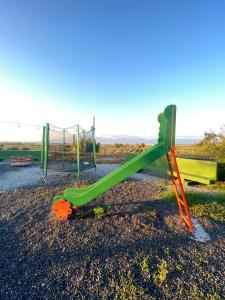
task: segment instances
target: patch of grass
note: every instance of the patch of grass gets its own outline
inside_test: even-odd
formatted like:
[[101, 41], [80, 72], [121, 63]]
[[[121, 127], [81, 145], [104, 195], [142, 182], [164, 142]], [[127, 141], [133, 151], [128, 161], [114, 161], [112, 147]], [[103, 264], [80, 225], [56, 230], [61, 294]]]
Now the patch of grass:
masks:
[[89, 262], [91, 261], [92, 256], [92, 252], [90, 252], [86, 257], [86, 261]]
[[115, 293], [115, 295], [114, 299], [127, 300], [150, 299], [152, 298], [147, 297], [145, 289], [141, 287], [135, 282], [131, 273], [131, 271], [129, 271], [127, 277], [121, 277], [118, 283], [113, 278], [110, 283], [110, 287], [114, 289]]
[[160, 181], [160, 182], [163, 186], [167, 186], [171, 183], [170, 182], [168, 179], [164, 178], [163, 177]]
[[192, 298], [193, 296], [193, 299], [198, 300], [200, 300], [204, 298], [204, 294], [201, 290], [200, 291], [196, 285], [193, 285], [190, 290], [190, 294]]
[[169, 272], [167, 267], [167, 263], [163, 258], [158, 265], [158, 271], [154, 276], [155, 282], [160, 285], [166, 280], [168, 272]]
[[225, 222], [225, 207], [222, 205], [214, 201], [211, 203], [205, 204], [199, 204], [192, 207], [191, 208], [191, 212], [195, 215], [202, 217], [208, 217], [217, 221], [224, 222]]
[[147, 212], [149, 213], [147, 215], [151, 218], [156, 219], [158, 216], [158, 214], [156, 210], [152, 210]]
[[87, 237], [86, 236], [83, 240], [83, 244], [86, 245], [89, 243], [90, 239]]
[[212, 191], [217, 191], [221, 193], [225, 193], [225, 181], [219, 181], [214, 184], [211, 184], [206, 186], [206, 189]]
[[101, 219], [104, 215], [104, 211], [103, 207], [97, 206], [99, 207], [94, 207], [93, 210], [94, 214], [97, 219]]
[[140, 268], [143, 273], [149, 273], [149, 266], [150, 262], [148, 258], [144, 258], [142, 262], [139, 264]]
[[102, 217], [110, 212], [111, 208], [111, 206], [109, 205], [100, 205], [93, 208], [93, 210], [94, 214], [97, 219], [101, 219]]
[[151, 217], [149, 218], [156, 219], [158, 216], [158, 214], [156, 210], [144, 209], [140, 211], [142, 212], [140, 213], [142, 213], [146, 216]]
[[181, 271], [183, 271], [183, 269], [182, 265], [177, 265], [175, 266], [176, 270]]
[[[186, 191], [186, 196], [191, 211], [194, 215], [202, 217], [207, 217], [212, 219], [216, 221], [225, 222], [225, 195], [222, 193], [218, 193], [208, 194], [204, 192], [190, 192]], [[164, 193], [165, 200], [171, 200], [175, 201], [176, 199], [175, 193], [173, 191], [169, 191]]]
[[190, 295], [192, 298], [192, 299], [196, 300], [200, 300], [204, 299], [209, 300], [220, 300], [224, 299], [217, 294], [206, 294], [195, 285], [193, 285], [190, 290]]

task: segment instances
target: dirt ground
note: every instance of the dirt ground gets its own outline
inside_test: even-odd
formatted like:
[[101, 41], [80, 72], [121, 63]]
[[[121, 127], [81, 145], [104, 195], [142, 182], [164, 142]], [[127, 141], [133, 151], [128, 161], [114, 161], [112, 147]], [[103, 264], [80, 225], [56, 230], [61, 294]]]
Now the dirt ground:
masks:
[[[225, 227], [222, 223], [218, 223], [204, 218], [197, 218], [211, 236], [211, 241], [206, 243], [200, 243], [191, 239], [184, 224], [180, 220], [176, 203], [172, 203], [163, 199], [163, 193], [167, 188], [159, 183], [153, 182], [129, 180], [116, 186], [93, 202], [87, 207], [81, 209], [67, 221], [58, 221], [50, 211], [50, 201], [52, 197], [63, 191], [64, 186], [41, 186], [33, 188], [11, 190], [0, 193], [0, 243], [1, 247], [0, 258], [0, 299], [224, 299], [225, 291], [224, 287], [225, 269]], [[107, 205], [108, 213], [98, 219], [94, 214], [92, 208], [102, 204]]]

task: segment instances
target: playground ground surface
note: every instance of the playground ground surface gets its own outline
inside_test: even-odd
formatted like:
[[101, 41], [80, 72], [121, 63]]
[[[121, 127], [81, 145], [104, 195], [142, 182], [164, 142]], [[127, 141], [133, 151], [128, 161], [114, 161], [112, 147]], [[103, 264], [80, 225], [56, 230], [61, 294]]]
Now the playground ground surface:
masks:
[[[45, 185], [45, 181], [43, 179], [43, 172], [41, 168], [39, 163], [32, 163], [32, 165], [21, 167], [12, 166], [8, 163], [0, 163], [0, 192], [10, 189], [21, 187], [37, 186], [41, 185]], [[120, 166], [120, 164], [98, 164], [96, 170], [92, 169], [87, 170], [79, 175], [79, 179], [83, 181], [86, 180], [90, 181], [94, 181], [103, 177], [112, 171]], [[77, 178], [77, 172], [65, 172], [49, 170], [46, 180], [48, 184], [58, 184], [63, 183], [74, 182]], [[150, 181], [155, 177], [148, 174], [140, 173], [136, 173], [131, 178], [139, 180], [144, 178]]]
[[[80, 208], [79, 212], [66, 222], [58, 221], [50, 211], [50, 200], [65, 189], [65, 184], [19, 188], [3, 191], [0, 195], [0, 241], [1, 249], [0, 256], [1, 272], [0, 299], [7, 299], [157, 299], [224, 299], [225, 291], [224, 287], [225, 253], [225, 223], [217, 221], [212, 218], [198, 216], [199, 221], [211, 237], [211, 241], [206, 243], [197, 242], [191, 239], [184, 225], [178, 215], [178, 209], [175, 201], [168, 200], [166, 195], [171, 186], [155, 180], [150, 181], [144, 180], [138, 181], [131, 179], [116, 186], [86, 207]], [[98, 208], [94, 213], [93, 208]]]

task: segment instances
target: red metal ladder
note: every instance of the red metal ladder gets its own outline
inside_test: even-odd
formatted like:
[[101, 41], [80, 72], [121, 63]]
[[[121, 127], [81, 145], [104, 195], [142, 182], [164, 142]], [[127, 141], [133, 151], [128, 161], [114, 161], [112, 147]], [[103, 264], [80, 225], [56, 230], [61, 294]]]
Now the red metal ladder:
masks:
[[[179, 170], [176, 158], [175, 152], [175, 148], [171, 146], [171, 151], [166, 154], [170, 171], [172, 182], [173, 183], [176, 196], [180, 212], [181, 217], [187, 225], [190, 231], [193, 232], [194, 230], [190, 214], [186, 197], [181, 179]], [[176, 172], [177, 182], [176, 180], [174, 174], [174, 172]]]

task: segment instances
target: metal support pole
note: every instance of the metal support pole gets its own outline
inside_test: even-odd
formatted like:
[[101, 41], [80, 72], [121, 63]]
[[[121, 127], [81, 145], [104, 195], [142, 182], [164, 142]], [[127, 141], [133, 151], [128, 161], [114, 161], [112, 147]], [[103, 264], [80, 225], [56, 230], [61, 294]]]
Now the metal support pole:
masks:
[[93, 160], [95, 168], [96, 168], [96, 147], [95, 132], [95, 117], [94, 115], [93, 120], [92, 132], [92, 136], [93, 152]]
[[42, 142], [41, 157], [41, 164], [42, 168], [44, 167], [44, 163], [45, 151], [45, 126], [43, 126], [42, 137]]
[[73, 134], [72, 139], [72, 145], [71, 160], [73, 162], [75, 162], [75, 148], [76, 150], [75, 143], [75, 134]]
[[77, 170], [79, 176], [80, 170], [80, 134], [79, 123], [77, 126]]
[[65, 159], [65, 129], [63, 129], [63, 170], [65, 167], [65, 163], [64, 165]]
[[45, 130], [45, 141], [44, 145], [45, 143], [44, 148], [44, 175], [47, 176], [48, 162], [48, 157], [49, 141], [49, 123], [46, 123]]

